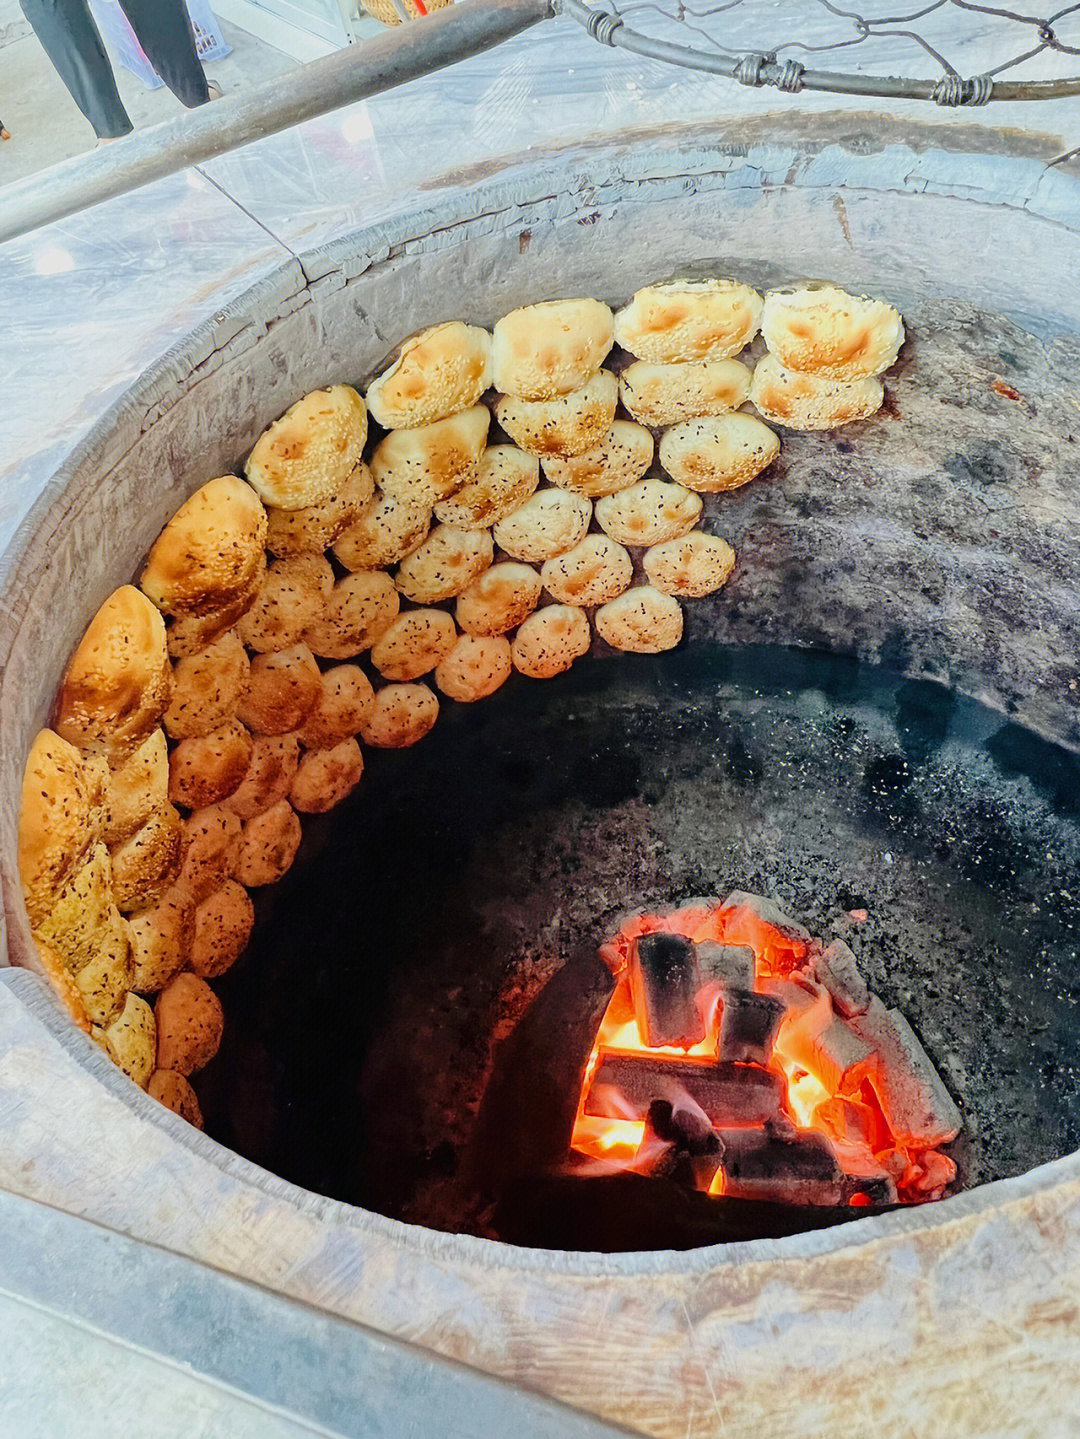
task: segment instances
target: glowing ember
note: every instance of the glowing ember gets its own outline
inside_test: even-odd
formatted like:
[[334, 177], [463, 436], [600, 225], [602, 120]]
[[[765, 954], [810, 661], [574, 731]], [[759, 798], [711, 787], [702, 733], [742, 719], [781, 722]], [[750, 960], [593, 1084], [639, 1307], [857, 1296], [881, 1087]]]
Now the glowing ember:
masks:
[[[938, 1199], [956, 1176], [955, 1163], [936, 1147], [959, 1133], [960, 1116], [921, 1046], [902, 1017], [869, 994], [846, 945], [824, 946], [767, 901], [737, 891], [725, 901], [695, 901], [672, 913], [634, 915], [599, 952], [618, 979], [589, 1056], [571, 1139], [572, 1149], [604, 1168], [671, 1174], [714, 1195], [862, 1206]], [[675, 1035], [687, 1042], [648, 1043]]]

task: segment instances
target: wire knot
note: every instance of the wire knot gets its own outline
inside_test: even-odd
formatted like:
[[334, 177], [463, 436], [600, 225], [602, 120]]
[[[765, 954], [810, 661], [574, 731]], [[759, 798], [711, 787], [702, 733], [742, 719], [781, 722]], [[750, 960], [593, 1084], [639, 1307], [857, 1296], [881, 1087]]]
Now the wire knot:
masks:
[[987, 104], [992, 97], [993, 89], [993, 78], [988, 74], [981, 74], [973, 77], [971, 81], [971, 92], [967, 103], [973, 106], [981, 106]]
[[964, 100], [964, 83], [960, 76], [954, 73], [945, 76], [935, 85], [930, 98], [940, 106], [953, 107], [961, 105]]
[[735, 71], [734, 78], [741, 84], [752, 87], [759, 86], [764, 83], [761, 73], [766, 62], [766, 58], [763, 54], [751, 53], [741, 57]]
[[775, 83], [779, 90], [789, 93], [796, 93], [802, 90], [805, 66], [794, 59], [789, 59], [785, 63]]
[[613, 35], [624, 23], [621, 16], [604, 11], [593, 11], [590, 15], [587, 26], [589, 34], [600, 43], [613, 46]]

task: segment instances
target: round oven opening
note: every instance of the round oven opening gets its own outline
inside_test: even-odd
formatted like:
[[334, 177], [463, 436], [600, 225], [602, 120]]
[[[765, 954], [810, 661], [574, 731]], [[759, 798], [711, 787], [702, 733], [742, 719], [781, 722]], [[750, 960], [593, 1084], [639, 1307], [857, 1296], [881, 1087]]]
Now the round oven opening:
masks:
[[[214, 984], [228, 1017], [219, 1055], [194, 1081], [213, 1138], [300, 1186], [417, 1225], [544, 1247], [590, 1250], [686, 1247], [803, 1228], [810, 1215], [724, 1232], [673, 1180], [601, 1173], [566, 1175], [566, 1136], [612, 979], [594, 952], [620, 918], [742, 889], [769, 897], [820, 941], [848, 943], [880, 1002], [906, 1016], [963, 1119], [962, 1135], [943, 1144], [964, 1188], [1022, 1172], [1074, 1148], [1078, 1110], [1067, 1080], [1077, 1057], [1068, 1019], [1075, 1001], [1075, 641], [1077, 622], [1070, 384], [1080, 352], [1071, 316], [1050, 319], [1011, 273], [1001, 304], [988, 282], [1001, 268], [981, 258], [969, 275], [938, 244], [951, 205], [874, 192], [849, 198], [847, 253], [837, 250], [834, 199], [754, 192], [723, 214], [728, 260], [698, 265], [768, 285], [812, 270], [898, 301], [910, 334], [879, 413], [846, 431], [787, 435], [776, 467], [740, 490], [705, 498], [705, 527], [735, 546], [737, 570], [719, 595], [689, 604], [683, 647], [657, 658], [596, 656], [546, 685], [517, 679], [478, 706], [448, 706], [418, 748], [369, 752], [360, 789], [332, 815], [310, 819], [291, 873], [257, 896], [257, 924], [247, 954]], [[575, 212], [522, 228], [514, 217], [486, 239], [402, 249], [268, 323], [254, 350], [171, 396], [119, 453], [85, 455], [74, 506], [37, 517], [7, 673], [4, 754], [11, 773], [52, 700], [38, 656], [50, 654], [57, 678], [87, 618], [41, 604], [83, 574], [102, 578], [95, 601], [138, 572], [154, 535], [200, 482], [236, 467], [266, 424], [313, 386], [373, 375], [391, 336], [459, 315], [478, 324], [552, 293], [551, 256], [562, 256], [559, 291], [624, 300], [636, 286], [712, 252], [718, 204], [704, 177], [678, 201], [645, 195], [584, 228]], [[1010, 237], [1043, 223], [1006, 217]], [[935, 285], [921, 282], [918, 255], [926, 254]], [[779, 248], [761, 259], [763, 225]], [[16, 951], [26, 922], [13, 915]]]

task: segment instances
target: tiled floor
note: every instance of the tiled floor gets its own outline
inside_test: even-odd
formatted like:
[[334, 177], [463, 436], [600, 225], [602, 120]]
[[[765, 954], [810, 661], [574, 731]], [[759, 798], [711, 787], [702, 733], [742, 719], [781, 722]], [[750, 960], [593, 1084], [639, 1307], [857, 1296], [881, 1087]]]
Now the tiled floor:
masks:
[[[60, 81], [15, 0], [0, 0], [0, 119], [11, 133], [11, 139], [0, 143], [0, 187], [95, 147], [95, 135]], [[261, 83], [292, 68], [298, 62], [234, 26], [222, 23], [222, 31], [233, 53], [207, 65], [207, 74], [227, 92]], [[139, 79], [116, 62], [114, 66], [120, 95], [136, 128], [167, 119], [181, 110], [180, 104], [165, 86], [148, 91]]]

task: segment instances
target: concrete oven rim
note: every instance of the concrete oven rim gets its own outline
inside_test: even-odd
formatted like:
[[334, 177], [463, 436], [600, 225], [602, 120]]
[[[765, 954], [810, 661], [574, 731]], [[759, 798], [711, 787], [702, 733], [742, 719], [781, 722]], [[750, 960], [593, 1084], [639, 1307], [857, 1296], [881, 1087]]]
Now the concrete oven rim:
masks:
[[[1035, 1196], [1067, 1195], [1080, 1180], [1080, 1150], [1010, 1178], [990, 1182], [941, 1201], [858, 1220], [833, 1228], [774, 1240], [764, 1239], [678, 1251], [639, 1251], [617, 1254], [525, 1248], [468, 1235], [457, 1235], [410, 1224], [300, 1188], [230, 1150], [173, 1114], [131, 1083], [70, 1020], [42, 978], [19, 966], [0, 971], [0, 982], [63, 1049], [67, 1059], [139, 1119], [154, 1125], [178, 1146], [243, 1185], [311, 1216], [438, 1264], [525, 1275], [556, 1272], [569, 1279], [623, 1279], [635, 1276], [701, 1278], [736, 1268], [766, 1264], [773, 1270], [813, 1259], [837, 1257], [847, 1251], [863, 1251], [901, 1239], [943, 1230], [986, 1215], [1001, 1214]], [[160, 1243], [168, 1243], [161, 1235], [146, 1236]]]
[[[285, 261], [184, 337], [142, 373], [106, 411], [55, 472], [30, 507], [0, 561], [0, 672], [30, 597], [43, 578], [48, 537], [77, 503], [84, 472], [114, 465], [123, 457], [108, 441], [125, 420], [145, 424], [175, 387], [211, 372], [222, 355], [242, 353], [253, 340], [261, 300], [279, 316], [312, 301], [316, 286], [336, 286], [430, 238], [444, 245], [479, 215], [515, 225], [535, 197], [558, 195], [572, 207], [582, 204], [580, 190], [590, 157], [620, 147], [623, 175], [635, 182], [649, 178], [632, 172], [658, 158], [642, 146], [640, 134], [630, 143], [613, 137], [528, 159], [528, 174], [513, 173], [520, 161], [511, 159], [495, 173], [471, 178], [471, 186], [486, 203], [463, 214], [460, 192], [357, 231], [343, 239]], [[834, 1230], [681, 1252], [661, 1251], [612, 1255], [519, 1249], [503, 1243], [424, 1229], [302, 1190], [219, 1145], [140, 1092], [70, 1022], [42, 980], [22, 968], [0, 968], [0, 983], [63, 1050], [70, 1062], [137, 1117], [158, 1127], [171, 1142], [242, 1184], [308, 1214], [442, 1264], [526, 1274], [555, 1271], [573, 1279], [702, 1276], [737, 1265], [781, 1265], [878, 1245], [1006, 1209], [1032, 1196], [1064, 1195], [1080, 1178], [1080, 1150], [1010, 1179], [994, 1181], [934, 1205], [856, 1221]], [[1022, 138], [1021, 153], [998, 158], [1010, 171], [1006, 198], [983, 187], [981, 171], [961, 188], [931, 179], [926, 185], [978, 205], [1012, 205], [1080, 233], [1080, 187], [1073, 176], [1059, 170], [1052, 183], [1039, 145]], [[872, 188], [911, 189], [911, 159], [921, 140], [955, 155], [974, 153], [963, 132], [950, 127], [906, 126], [878, 153], [890, 156], [888, 165], [871, 172]], [[671, 142], [667, 154], [688, 163], [696, 156], [695, 173], [703, 178], [776, 159], [777, 145], [727, 146], [740, 154], [706, 153], [700, 128], [657, 127], [655, 139]], [[5, 966], [25, 953], [29, 937], [11, 866], [3, 866]], [[844, 115], [833, 121], [839, 135], [857, 132], [859, 116]], [[804, 183], [837, 188], [826, 164]], [[783, 154], [798, 148], [789, 117], [784, 117]], [[829, 130], [830, 117], [810, 117], [810, 130]], [[764, 117], [747, 128], [762, 134], [777, 117]], [[673, 165], [651, 165], [663, 175], [689, 173]], [[837, 144], [837, 135], [827, 135], [822, 151]], [[8, 720], [0, 715], [0, 730], [6, 743]]]

